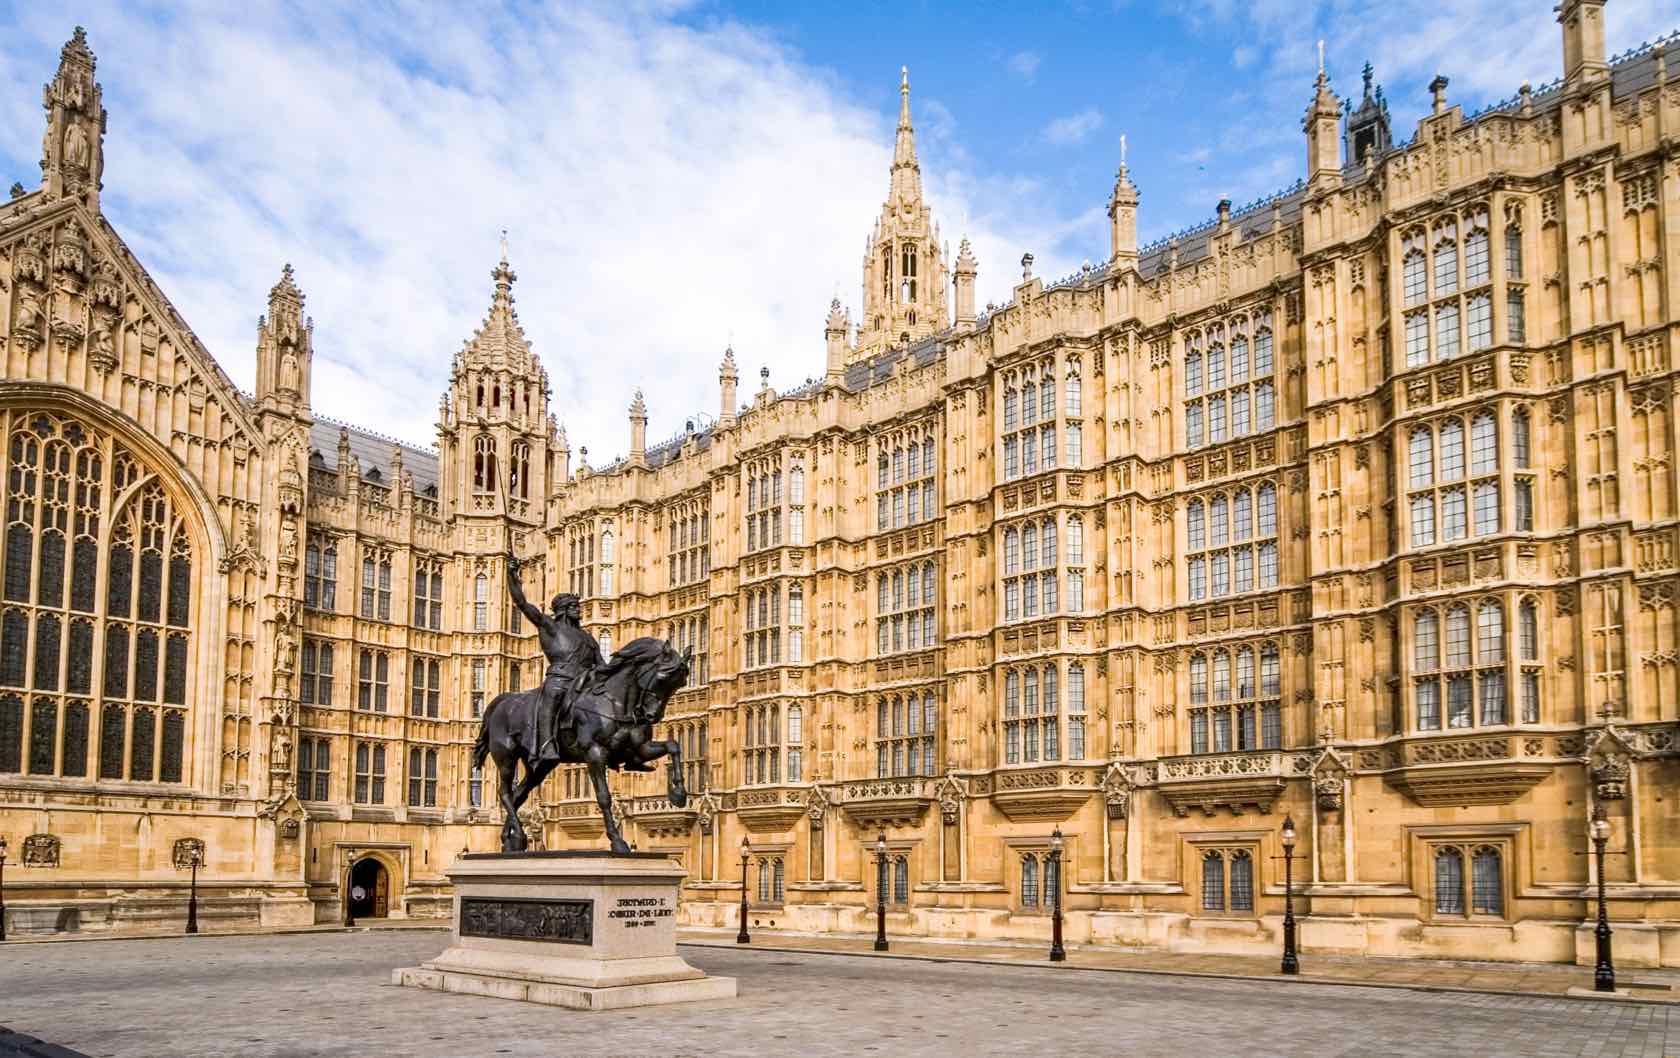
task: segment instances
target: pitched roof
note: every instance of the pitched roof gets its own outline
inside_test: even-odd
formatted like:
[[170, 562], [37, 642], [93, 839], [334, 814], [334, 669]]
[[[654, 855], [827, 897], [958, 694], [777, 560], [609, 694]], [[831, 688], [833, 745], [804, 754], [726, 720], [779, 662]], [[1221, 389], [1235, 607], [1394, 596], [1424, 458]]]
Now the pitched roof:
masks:
[[401, 448], [403, 466], [412, 475], [416, 491], [423, 494], [439, 482], [439, 457], [434, 449], [422, 448], [367, 430], [317, 415], [310, 432], [311, 464], [335, 472], [338, 468], [338, 446], [341, 429], [347, 434], [350, 452], [359, 463], [364, 479], [369, 479], [372, 472], [377, 471], [379, 480], [385, 484], [395, 484], [390, 459], [393, 448]]

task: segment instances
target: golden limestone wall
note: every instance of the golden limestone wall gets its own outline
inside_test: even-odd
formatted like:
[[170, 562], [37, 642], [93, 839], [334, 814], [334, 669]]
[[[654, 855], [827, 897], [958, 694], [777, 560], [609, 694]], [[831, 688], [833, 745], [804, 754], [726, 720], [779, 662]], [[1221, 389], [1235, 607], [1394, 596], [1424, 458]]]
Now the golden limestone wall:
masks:
[[[71, 39], [52, 85], [43, 185], [0, 207], [0, 337], [7, 500], [0, 572], [0, 831], [30, 866], [6, 875], [14, 930], [178, 924], [184, 909], [183, 839], [203, 841], [211, 922], [336, 921], [351, 863], [373, 914], [445, 914], [444, 866], [462, 849], [495, 846], [494, 777], [472, 775], [467, 755], [482, 703], [537, 676], [534, 642], [505, 604], [509, 534], [533, 599], [572, 589], [604, 647], [655, 634], [696, 648], [695, 678], [668, 713], [694, 796], [684, 809], [665, 802], [663, 774], [614, 776], [628, 837], [687, 864], [686, 922], [732, 926], [743, 877], [759, 924], [821, 931], [871, 929], [876, 835], [887, 838], [889, 929], [900, 934], [1048, 939], [1049, 838], [1063, 831], [1069, 940], [1264, 952], [1279, 945], [1282, 819], [1296, 822], [1307, 950], [1573, 961], [1585, 950], [1588, 814], [1602, 806], [1615, 829], [1608, 873], [1622, 961], [1680, 965], [1680, 825], [1665, 798], [1680, 777], [1674, 437], [1674, 240], [1680, 233], [1679, 97], [1659, 48], [1605, 63], [1599, 4], [1564, 4], [1565, 80], [1472, 119], [1438, 95], [1410, 143], [1392, 147], [1378, 92], [1348, 117], [1322, 76], [1305, 119], [1309, 177], [1296, 188], [1139, 252], [1136, 190], [1123, 164], [1111, 200], [1111, 262], [1048, 286], [1025, 265], [1010, 302], [975, 317], [971, 250], [947, 266], [922, 196], [905, 80], [888, 204], [873, 235], [859, 332], [830, 307], [827, 381], [738, 401], [735, 356], [725, 354], [716, 424], [649, 449], [641, 399], [631, 406], [631, 457], [601, 470], [578, 464], [548, 411], [546, 377], [512, 315], [512, 269], [499, 263], [486, 321], [453, 359], [436, 454], [314, 420], [309, 404], [312, 328], [288, 268], [258, 329], [256, 393], [239, 394], [97, 211], [103, 113], [85, 40]], [[600, 844], [598, 812], [576, 769], [562, 770], [525, 821], [551, 848]], [[1342, 133], [1374, 148], [1368, 164], [1342, 165]], [[955, 277], [955, 327], [944, 318], [946, 273]]]
[[[870, 361], [877, 382], [779, 396], [765, 388], [736, 421], [645, 464], [583, 474], [561, 490], [551, 554], [563, 570], [564, 540], [611, 530], [623, 539], [615, 590], [588, 604], [591, 624], [616, 641], [668, 631], [670, 617], [705, 603], [710, 680], [676, 702], [680, 731], [703, 732], [709, 790], [688, 812], [666, 804], [658, 776], [632, 784], [626, 810], [635, 841], [683, 855], [691, 870], [689, 922], [732, 923], [744, 837], [754, 919], [804, 929], [869, 929], [873, 838], [886, 834], [892, 863], [889, 928], [900, 934], [1046, 937], [1045, 852], [1058, 826], [1067, 835], [1069, 928], [1076, 939], [1232, 951], [1274, 950], [1282, 907], [1279, 824], [1301, 828], [1308, 947], [1402, 955], [1574, 960], [1590, 864], [1580, 855], [1593, 806], [1603, 805], [1624, 855], [1608, 867], [1620, 951], [1638, 964], [1676, 961], [1673, 825], [1661, 799], [1677, 772], [1671, 310], [1680, 91], [1649, 79], [1627, 95], [1589, 72], [1472, 122], [1442, 99], [1411, 141], [1370, 165], [1317, 172], [1302, 189], [1048, 289], [1030, 275], [995, 313], [939, 337], [922, 357]], [[711, 570], [703, 593], [668, 573], [673, 508], [708, 512]], [[1029, 473], [1021, 414], [1026, 385], [1053, 379], [1057, 466]], [[926, 465], [893, 462], [916, 439], [933, 439], [937, 511], [900, 522], [892, 502]], [[804, 475], [803, 506], [773, 487], [784, 530], [761, 547], [757, 480]], [[595, 841], [589, 802], [574, 781], [551, 808], [561, 842]], [[1024, 605], [1033, 524], [1039, 565], [1058, 573], [1057, 605]], [[895, 638], [894, 620], [931, 606], [934, 641]], [[1043, 713], [1052, 668], [1057, 677], [1056, 753], [1049, 753]], [[764, 589], [780, 660], [759, 664]], [[893, 579], [929, 565], [935, 598]], [[932, 703], [933, 737], [897, 708]], [[935, 764], [891, 754], [931, 744]], [[1047, 562], [1042, 539], [1047, 518], [1060, 555]]]

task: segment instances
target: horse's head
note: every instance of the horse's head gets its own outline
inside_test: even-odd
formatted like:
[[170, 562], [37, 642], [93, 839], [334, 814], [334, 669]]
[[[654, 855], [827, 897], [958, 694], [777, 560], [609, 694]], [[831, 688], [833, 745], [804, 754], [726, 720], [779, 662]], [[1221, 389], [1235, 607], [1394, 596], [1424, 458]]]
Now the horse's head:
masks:
[[645, 689], [656, 696], [662, 704], [688, 681], [693, 653], [692, 646], [680, 654], [668, 640], [664, 640], [656, 656], [644, 671], [643, 684]]
[[644, 715], [656, 720], [663, 715], [665, 703], [688, 679], [693, 651], [678, 652], [669, 641], [651, 637], [644, 637], [634, 640], [616, 653], [607, 667], [623, 672], [634, 686], [624, 685], [627, 698], [640, 698], [643, 704], [639, 707]]

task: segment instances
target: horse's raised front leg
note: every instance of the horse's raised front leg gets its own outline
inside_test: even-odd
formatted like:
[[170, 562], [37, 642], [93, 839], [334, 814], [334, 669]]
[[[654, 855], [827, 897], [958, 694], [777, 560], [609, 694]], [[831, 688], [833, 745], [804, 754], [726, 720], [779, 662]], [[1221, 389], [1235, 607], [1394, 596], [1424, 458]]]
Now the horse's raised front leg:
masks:
[[601, 745], [593, 745], [588, 753], [588, 769], [613, 853], [625, 854], [631, 851], [620, 831], [612, 811], [612, 799], [607, 777], [606, 754]]
[[687, 794], [682, 771], [683, 766], [680, 742], [673, 740], [658, 740], [642, 743], [634, 748], [638, 762], [648, 763], [667, 756], [668, 798], [674, 806], [680, 808], [686, 806]]

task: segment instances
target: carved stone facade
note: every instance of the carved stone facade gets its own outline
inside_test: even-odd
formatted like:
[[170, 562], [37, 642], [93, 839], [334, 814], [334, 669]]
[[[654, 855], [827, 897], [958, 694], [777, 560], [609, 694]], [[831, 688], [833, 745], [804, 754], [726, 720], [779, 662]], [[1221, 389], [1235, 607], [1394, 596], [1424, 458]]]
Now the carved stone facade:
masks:
[[[66, 446], [71, 422], [156, 480], [198, 578], [187, 628], [155, 621], [159, 643], [181, 634], [192, 672], [181, 704], [0, 683], [19, 703], [15, 729], [0, 711], [0, 830], [64, 835], [63, 867], [138, 894], [184, 835], [205, 836], [209, 876], [260, 891], [265, 921], [333, 919], [349, 852], [389, 873], [394, 912], [441, 913], [444, 865], [464, 847], [493, 848], [498, 817], [467, 768], [476, 704], [536, 677], [534, 645], [504, 607], [501, 560], [509, 518], [533, 596], [572, 589], [604, 645], [656, 634], [696, 648], [695, 679], [668, 712], [695, 798], [680, 811], [663, 799], [663, 775], [614, 777], [629, 839], [683, 859], [685, 922], [731, 925], [744, 880], [755, 908], [786, 928], [868, 930], [877, 834], [887, 836], [895, 932], [1042, 938], [1050, 832], [1064, 832], [1069, 940], [1273, 952], [1283, 907], [1276, 835], [1287, 814], [1301, 832], [1298, 906], [1305, 949], [1462, 958], [1575, 959], [1588, 907], [1587, 819], [1602, 802], [1615, 829], [1610, 883], [1619, 960], [1652, 966], [1680, 952], [1679, 835], [1662, 800], [1680, 773], [1674, 375], [1680, 92], [1666, 80], [1675, 41], [1607, 62], [1596, 0], [1567, 0], [1564, 80], [1473, 116], [1439, 98], [1409, 141], [1391, 134], [1380, 90], [1346, 110], [1322, 75], [1306, 111], [1307, 180], [1149, 247], [1136, 245], [1138, 192], [1123, 161], [1110, 200], [1108, 261], [1047, 285], [1026, 262], [1008, 303], [975, 311], [971, 248], [947, 263], [922, 192], [905, 80], [888, 199], [870, 237], [858, 327], [839, 303], [827, 307], [824, 381], [740, 398], [734, 352], [723, 355], [716, 422], [649, 446], [641, 397], [629, 408], [629, 458], [593, 469], [551, 424], [545, 375], [512, 313], [512, 268], [497, 265], [487, 320], [453, 361], [434, 454], [314, 418], [309, 410], [312, 328], [287, 270], [259, 327], [256, 395], [237, 393], [96, 210], [99, 144], [49, 149], [47, 185], [0, 208], [0, 333], [6, 334], [6, 428]], [[528, 822], [552, 849], [600, 844], [599, 810], [576, 769], [563, 769]], [[99, 106], [79, 35], [55, 84], [49, 146]], [[107, 779], [99, 734], [111, 706], [123, 736]], [[85, 770], [64, 767], [71, 731]]]

